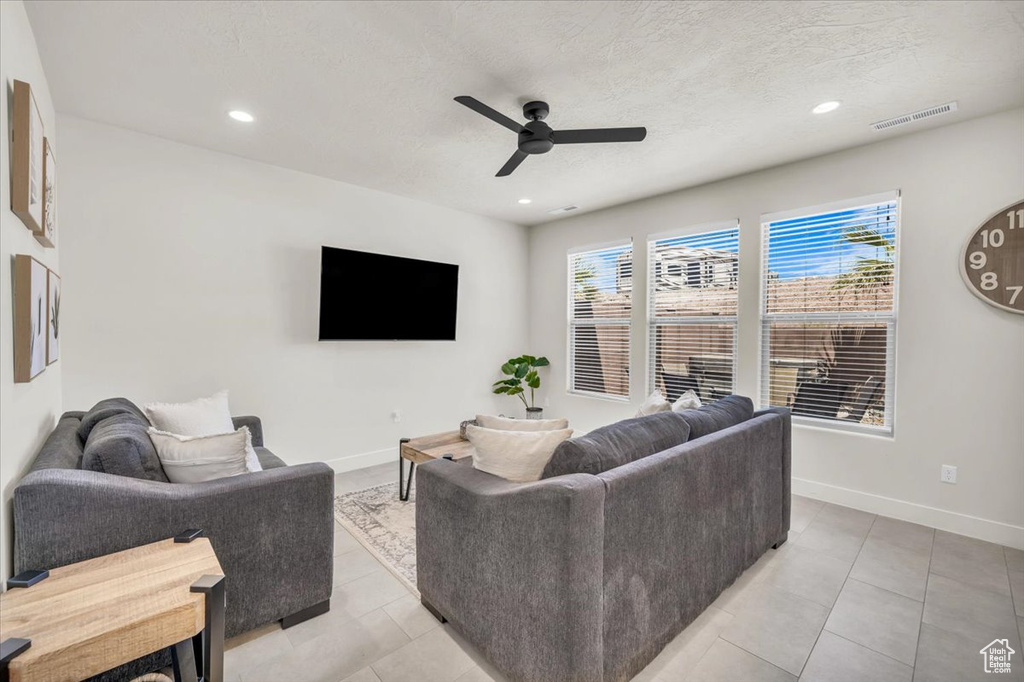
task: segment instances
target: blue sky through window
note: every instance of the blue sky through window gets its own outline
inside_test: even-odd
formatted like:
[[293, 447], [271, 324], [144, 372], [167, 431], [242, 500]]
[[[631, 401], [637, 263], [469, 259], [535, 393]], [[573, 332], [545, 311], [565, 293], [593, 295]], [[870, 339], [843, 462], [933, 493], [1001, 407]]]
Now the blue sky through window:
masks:
[[895, 202], [772, 222], [768, 227], [768, 270], [783, 280], [814, 276], [834, 276], [850, 271], [863, 258], [885, 259], [884, 250], [873, 246], [848, 242], [843, 239], [844, 234], [855, 228], [872, 230], [894, 245], [896, 236]]

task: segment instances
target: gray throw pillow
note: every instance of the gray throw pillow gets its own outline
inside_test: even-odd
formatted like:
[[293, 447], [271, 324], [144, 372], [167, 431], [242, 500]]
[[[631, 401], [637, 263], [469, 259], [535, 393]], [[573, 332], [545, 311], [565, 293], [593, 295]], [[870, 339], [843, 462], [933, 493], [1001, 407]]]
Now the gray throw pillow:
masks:
[[743, 396], [731, 395], [717, 401], [704, 405], [700, 408], [683, 410], [677, 413], [687, 421], [690, 427], [690, 441], [751, 419], [753, 415], [753, 404], [751, 399]]
[[136, 415], [129, 413], [121, 413], [110, 416], [93, 426], [84, 447], [82, 462], [82, 469], [141, 479], [168, 482], [155, 448], [147, 432], [148, 424], [142, 424]]
[[686, 442], [689, 435], [689, 426], [679, 413], [661, 412], [655, 414], [621, 421], [595, 430], [583, 436], [562, 442], [557, 448], [543, 471], [542, 478], [578, 473], [597, 474], [671, 448]]
[[93, 428], [102, 421], [115, 415], [124, 414], [130, 414], [135, 416], [139, 424], [146, 427], [150, 425], [142, 410], [125, 398], [119, 397], [102, 400], [83, 415], [78, 430], [78, 434], [83, 444], [87, 441]]

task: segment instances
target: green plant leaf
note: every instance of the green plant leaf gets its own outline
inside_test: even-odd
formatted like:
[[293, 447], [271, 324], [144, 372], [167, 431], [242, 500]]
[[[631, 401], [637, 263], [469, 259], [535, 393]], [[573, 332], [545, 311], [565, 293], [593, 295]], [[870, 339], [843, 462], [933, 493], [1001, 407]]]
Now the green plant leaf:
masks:
[[514, 387], [509, 387], [507, 391], [506, 391], [508, 395], [517, 395], [523, 393], [524, 389], [520, 386]]
[[536, 358], [533, 356], [523, 354], [525, 355], [521, 356], [522, 360], [526, 363], [531, 365], [535, 363]]
[[521, 364], [516, 366], [514, 375], [517, 379], [521, 379], [525, 377], [529, 371], [529, 365], [525, 364]]
[[547, 358], [542, 356], [535, 360], [532, 364], [536, 367], [540, 367], [549, 366], [550, 364]]
[[540, 387], [540, 377], [534, 372], [531, 377], [529, 374], [525, 381], [531, 389], [536, 389]]
[[509, 361], [501, 366], [500, 371], [504, 374], [511, 375], [515, 373], [515, 368], [513, 364]]
[[511, 388], [507, 386], [500, 386], [493, 389], [493, 393], [498, 394], [507, 394]]

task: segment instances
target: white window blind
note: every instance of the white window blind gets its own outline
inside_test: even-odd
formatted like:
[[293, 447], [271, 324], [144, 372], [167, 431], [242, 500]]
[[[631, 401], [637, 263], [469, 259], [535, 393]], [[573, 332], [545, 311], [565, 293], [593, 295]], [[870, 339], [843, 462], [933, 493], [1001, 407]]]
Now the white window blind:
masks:
[[653, 237], [648, 243], [648, 360], [648, 391], [658, 389], [672, 402], [687, 390], [693, 390], [706, 402], [733, 393], [736, 350], [739, 237], [738, 220], [686, 233]]
[[762, 406], [790, 406], [795, 418], [811, 420], [823, 425], [891, 434], [893, 429], [899, 208], [898, 192], [826, 207], [763, 217], [762, 282]]
[[569, 373], [568, 384], [570, 392], [615, 399], [629, 399], [630, 334], [632, 303], [632, 242], [625, 242], [584, 250], [571, 250], [568, 256], [569, 326]]

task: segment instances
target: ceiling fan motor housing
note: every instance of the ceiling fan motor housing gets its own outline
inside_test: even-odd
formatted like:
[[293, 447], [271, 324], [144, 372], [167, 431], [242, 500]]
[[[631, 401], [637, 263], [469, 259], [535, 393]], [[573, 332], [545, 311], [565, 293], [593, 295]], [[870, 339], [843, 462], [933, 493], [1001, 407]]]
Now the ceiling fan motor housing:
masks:
[[518, 147], [520, 151], [529, 154], [541, 154], [550, 151], [554, 145], [553, 129], [541, 120], [534, 120], [524, 125], [524, 130], [519, 133], [518, 138]]

